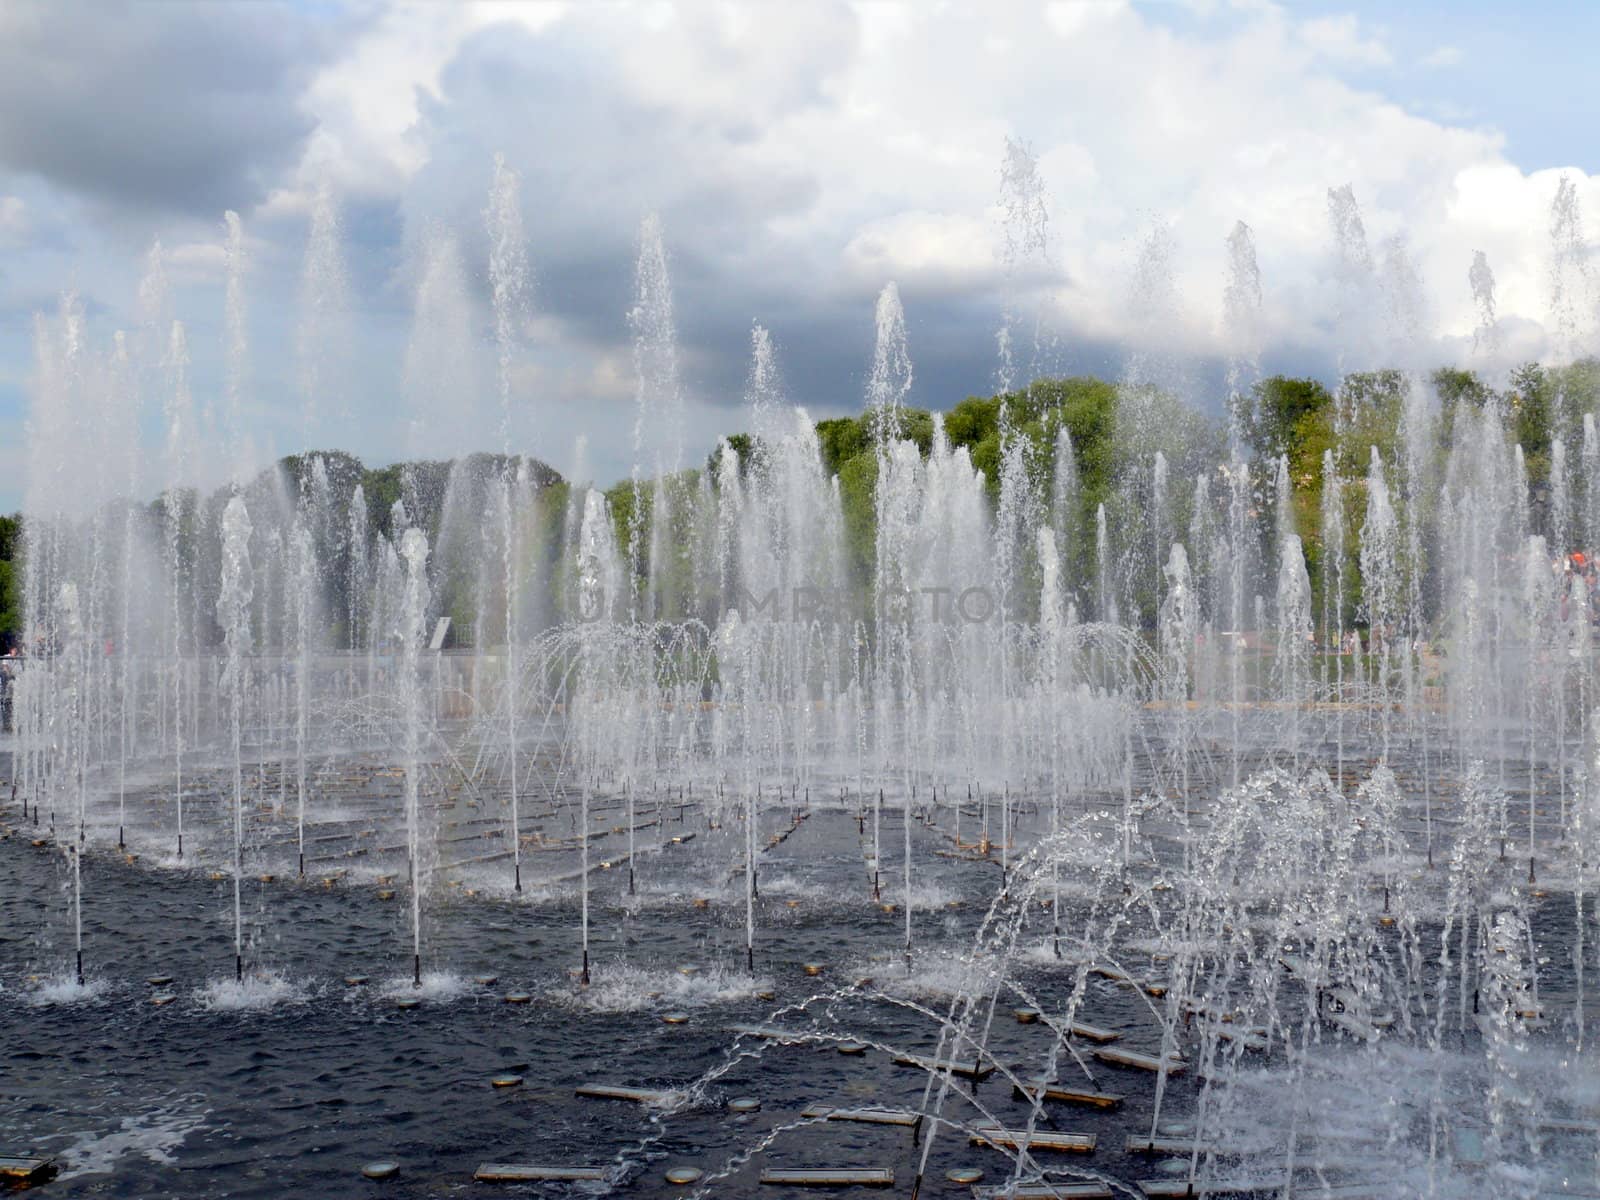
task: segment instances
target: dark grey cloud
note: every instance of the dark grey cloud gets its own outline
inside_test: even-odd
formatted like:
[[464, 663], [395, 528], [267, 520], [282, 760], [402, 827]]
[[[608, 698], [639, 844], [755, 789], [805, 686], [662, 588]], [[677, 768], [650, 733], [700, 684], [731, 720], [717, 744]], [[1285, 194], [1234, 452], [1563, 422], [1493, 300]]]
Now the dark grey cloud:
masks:
[[357, 27], [352, 17], [313, 16], [301, 8], [267, 1], [247, 4], [160, 2], [81, 3], [76, 0], [0, 5], [0, 164], [121, 211], [161, 211], [213, 215], [226, 208], [249, 210], [299, 157], [316, 124], [300, 106], [300, 97], [313, 72], [347, 43]]
[[[596, 319], [596, 334], [612, 324], [619, 312], [606, 263], [620, 264], [623, 279], [631, 268], [638, 224], [645, 212], [660, 212], [684, 278], [704, 259], [708, 275], [725, 280], [725, 267], [760, 249], [762, 223], [809, 208], [818, 199], [818, 181], [804, 169], [755, 168], [745, 157], [750, 141], [748, 123], [719, 117], [700, 119], [638, 98], [628, 86], [614, 49], [592, 39], [583, 24], [563, 24], [540, 36], [513, 28], [490, 28], [469, 39], [441, 76], [441, 98], [423, 97], [416, 138], [428, 148], [428, 163], [407, 188], [403, 209], [416, 229], [438, 220], [468, 233], [478, 230], [494, 152], [503, 152], [521, 176], [525, 219], [540, 273], [542, 293], [567, 296], [568, 316]], [[812, 97], [802, 94], [791, 103], [807, 104]]]
[[[860, 410], [872, 348], [875, 287], [843, 276], [843, 247], [814, 232], [800, 237], [774, 232], [819, 203], [820, 183], [804, 166], [779, 168], [752, 155], [750, 123], [723, 114], [705, 120], [640, 99], [628, 85], [613, 47], [590, 41], [582, 24], [567, 24], [539, 35], [502, 27], [469, 38], [441, 76], [441, 96], [424, 98], [416, 136], [428, 148], [428, 163], [413, 180], [403, 203], [413, 232], [441, 223], [464, 233], [468, 261], [482, 262], [484, 249], [476, 238], [494, 153], [503, 152], [522, 177], [522, 207], [537, 280], [537, 304], [589, 345], [619, 349], [625, 344], [639, 219], [648, 211], [660, 212], [666, 233], [687, 388], [699, 402], [732, 409], [741, 403], [753, 319], [773, 330], [790, 398], [820, 416]], [[989, 391], [994, 372], [998, 297], [903, 288], [918, 379], [914, 403], [943, 408], [969, 394]], [[786, 92], [782, 102], [791, 112], [822, 101], [814, 86]], [[730, 432], [740, 418], [728, 413]]]

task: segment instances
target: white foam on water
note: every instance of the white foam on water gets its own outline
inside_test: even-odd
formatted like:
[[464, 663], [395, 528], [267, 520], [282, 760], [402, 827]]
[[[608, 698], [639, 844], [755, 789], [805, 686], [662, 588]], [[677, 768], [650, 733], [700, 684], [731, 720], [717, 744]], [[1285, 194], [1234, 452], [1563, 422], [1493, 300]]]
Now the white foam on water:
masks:
[[415, 986], [411, 976], [398, 976], [385, 981], [379, 994], [385, 1000], [412, 998], [434, 1003], [446, 1003], [478, 990], [477, 986], [459, 974], [446, 971], [423, 971], [420, 986]]
[[[655, 886], [654, 882], [641, 879], [638, 883], [636, 893], [630, 895], [624, 891], [616, 900], [617, 905], [624, 911], [632, 915], [648, 912], [676, 913], [680, 911], [696, 897], [713, 897], [713, 891], [693, 888], [685, 891], [682, 881], [678, 881], [669, 886]], [[741, 892], [739, 902], [743, 901]]]
[[674, 967], [637, 967], [624, 963], [610, 963], [591, 967], [591, 985], [586, 989], [561, 984], [546, 991], [545, 998], [558, 1005], [591, 1012], [633, 1012], [659, 1008], [667, 1011], [674, 1007], [700, 1007], [749, 999], [760, 991], [773, 989], [771, 979], [713, 965], [686, 975]]
[[1061, 941], [1061, 954], [1057, 957], [1053, 935], [1046, 930], [1039, 941], [1020, 944], [1015, 957], [1019, 960], [1035, 966], [1045, 966], [1068, 970], [1075, 969], [1078, 964], [1077, 956], [1079, 948], [1075, 940], [1064, 932]]
[[90, 978], [80, 985], [72, 974], [42, 981], [29, 996], [30, 1003], [39, 1006], [76, 1004], [95, 1000], [105, 992], [107, 986], [103, 980]]
[[[1528, 1195], [1558, 1188], [1562, 1180], [1593, 1171], [1593, 1140], [1544, 1138], [1540, 1160], [1528, 1160], [1526, 1118], [1535, 1112], [1505, 1105], [1505, 1142], [1495, 1154], [1490, 1108], [1497, 1091], [1515, 1081], [1496, 1080], [1494, 1071], [1477, 1054], [1424, 1048], [1386, 1040], [1356, 1053], [1339, 1046], [1312, 1047], [1298, 1068], [1262, 1065], [1242, 1069], [1215, 1099], [1205, 1123], [1205, 1139], [1256, 1162], [1282, 1161], [1293, 1130], [1297, 1132], [1299, 1158], [1332, 1170], [1383, 1181], [1388, 1195], [1427, 1195], [1458, 1200], [1485, 1195], [1483, 1167], [1471, 1160], [1455, 1161], [1454, 1134], [1476, 1135], [1491, 1159], [1487, 1169], [1497, 1180], [1494, 1195]], [[1560, 1054], [1534, 1050], [1519, 1062], [1519, 1074], [1546, 1083], [1566, 1077], [1594, 1078], [1593, 1057], [1563, 1060]], [[1437, 1139], [1431, 1144], [1426, 1130], [1437, 1120]]]
[[487, 901], [534, 905], [566, 899], [570, 896], [570, 887], [541, 880], [536, 876], [545, 867], [534, 856], [525, 854], [522, 865], [522, 892], [516, 891], [511, 859], [508, 853], [505, 858], [489, 864], [469, 864], [452, 867], [445, 873], [450, 886], [440, 887], [435, 894], [449, 901], [468, 903]]
[[190, 1134], [203, 1130], [209, 1113], [198, 1096], [187, 1096], [161, 1107], [123, 1118], [116, 1127], [108, 1130], [87, 1130], [71, 1135], [71, 1140], [54, 1151], [62, 1166], [57, 1182], [81, 1176], [110, 1173], [124, 1156], [137, 1155], [157, 1164], [172, 1165], [175, 1161], [173, 1153]]
[[214, 981], [198, 989], [194, 994], [197, 1001], [202, 1007], [214, 1011], [258, 1011], [304, 1001], [309, 997], [302, 989], [286, 978], [271, 971], [248, 974], [242, 982], [232, 979]]
[[762, 896], [809, 901], [828, 904], [838, 904], [841, 899], [839, 888], [835, 885], [831, 886], [823, 881], [789, 873], [763, 872], [758, 881]]
[[964, 995], [992, 990], [996, 982], [988, 963], [968, 959], [959, 953], [943, 948], [914, 951], [911, 972], [907, 972], [901, 960], [888, 960], [860, 965], [858, 973], [873, 978], [875, 987], [886, 994], [905, 997], [916, 997]]
[[522, 892], [518, 893], [509, 885], [501, 892], [493, 893], [496, 899], [526, 906], [540, 906], [554, 904], [564, 904], [571, 901], [571, 888], [560, 885], [531, 882], [525, 873]]
[[[914, 881], [910, 891], [910, 897], [913, 911], [943, 910], [951, 901], [961, 899], [961, 893], [933, 882]], [[896, 887], [893, 894], [885, 894], [886, 900], [898, 903], [904, 895], [904, 887]]]
[[1060, 880], [1052, 880], [1047, 877], [1041, 882], [1034, 897], [1041, 912], [1048, 912], [1053, 893], [1058, 889], [1064, 906], [1074, 901], [1093, 903], [1103, 897], [1102, 889], [1091, 880], [1080, 880], [1067, 876], [1067, 864], [1063, 864]]
[[1134, 938], [1124, 943], [1124, 951], [1131, 957], [1172, 957], [1182, 953], [1193, 955], [1215, 954], [1221, 945], [1216, 939], [1198, 940], [1187, 940], [1171, 937]]

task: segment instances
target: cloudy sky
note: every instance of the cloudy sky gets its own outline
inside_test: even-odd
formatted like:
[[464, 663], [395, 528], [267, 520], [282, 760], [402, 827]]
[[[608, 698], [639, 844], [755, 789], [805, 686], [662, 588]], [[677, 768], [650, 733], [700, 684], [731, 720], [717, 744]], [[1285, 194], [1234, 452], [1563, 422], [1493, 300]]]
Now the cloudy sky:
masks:
[[[939, 408], [993, 387], [1002, 310], [1047, 331], [1046, 369], [1116, 375], [1159, 358], [1198, 404], [1216, 404], [1230, 232], [1241, 219], [1251, 228], [1261, 276], [1262, 312], [1250, 335], [1268, 368], [1320, 374], [1394, 355], [1485, 365], [1590, 348], [1597, 316], [1585, 219], [1600, 213], [1600, 140], [1593, 135], [1588, 51], [1600, 33], [1600, 9], [1575, 5], [1517, 12], [1491, 3], [917, 3], [376, 3], [334, 0], [77, 3], [0, 3], [0, 509], [21, 503], [36, 382], [34, 313], [54, 314], [66, 290], [80, 298], [95, 354], [121, 329], [141, 347], [140, 280], [159, 237], [172, 297], [159, 319], [185, 323], [203, 438], [195, 469], [221, 473], [224, 443], [265, 456], [339, 444], [372, 462], [498, 446], [484, 214], [497, 151], [517, 174], [534, 303], [519, 332], [511, 433], [516, 446], [570, 471], [579, 434], [590, 442], [586, 473], [608, 482], [629, 472], [636, 387], [628, 321], [641, 217], [660, 214], [672, 277], [691, 457], [738, 427], [752, 320], [772, 329], [788, 394], [817, 417], [860, 409], [872, 349], [874, 297], [894, 279], [905, 303], [917, 404]], [[309, 224], [319, 193], [335, 201], [347, 289], [312, 339], [299, 336]], [[248, 357], [237, 428], [224, 429], [224, 210], [243, 219]], [[1001, 168], [1008, 137], [1031, 147], [1047, 219], [1045, 247], [1005, 266]], [[1328, 190], [1351, 185], [1371, 258], [1370, 278], [1354, 282], [1333, 236]], [[1467, 275], [1477, 250], [1494, 272], [1497, 325], [1488, 346]], [[163, 441], [159, 371], [150, 369], [139, 401], [141, 434], [156, 458]], [[1552, 241], [1552, 204], [1563, 177], [1574, 185], [1580, 221], [1562, 253]], [[448, 238], [460, 253], [414, 328], [418, 287]], [[307, 432], [299, 345], [316, 346], [318, 387]]]

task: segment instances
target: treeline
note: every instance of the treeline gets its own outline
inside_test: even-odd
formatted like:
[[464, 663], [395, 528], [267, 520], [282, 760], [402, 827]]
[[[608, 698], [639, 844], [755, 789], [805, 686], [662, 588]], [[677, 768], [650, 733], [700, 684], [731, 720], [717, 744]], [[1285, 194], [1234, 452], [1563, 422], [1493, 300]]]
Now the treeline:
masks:
[[[1025, 389], [987, 397], [968, 397], [943, 414], [944, 433], [951, 450], [966, 450], [975, 469], [983, 472], [991, 502], [999, 502], [1003, 424], [1026, 445], [1023, 459], [1039, 504], [1045, 503], [1057, 468], [1054, 451], [1063, 428], [1071, 435], [1080, 489], [1080, 520], [1089, 520], [1099, 504], [1111, 500], [1121, 461], [1115, 436], [1120, 393], [1116, 385], [1091, 376], [1039, 380]], [[875, 550], [875, 495], [878, 467], [876, 414], [820, 420], [815, 426], [820, 456], [826, 473], [838, 477], [848, 556], [860, 579], [871, 577]], [[1168, 449], [1178, 454], [1215, 440], [1215, 431], [1202, 415], [1169, 400], [1167, 408]], [[925, 458], [932, 450], [936, 417], [931, 411], [907, 407], [898, 413], [898, 437], [914, 442]], [[726, 439], [746, 467], [755, 448], [749, 434], [739, 433]], [[630, 509], [632, 484], [623, 482], [607, 493], [615, 512]], [[704, 468], [715, 476], [718, 457], [714, 451]]]
[[[1371, 454], [1375, 447], [1393, 486], [1402, 463], [1407, 416], [1416, 423], [1422, 470], [1431, 489], [1417, 499], [1417, 519], [1432, 525], [1460, 412], [1494, 407], [1509, 441], [1521, 445], [1528, 478], [1531, 531], [1553, 539], [1550, 480], [1555, 441], [1564, 441], [1569, 502], [1600, 487], [1595, 464], [1581, 462], [1585, 420], [1600, 407], [1600, 360], [1584, 359], [1560, 368], [1528, 363], [1510, 372], [1505, 388], [1495, 388], [1470, 371], [1444, 367], [1422, 377], [1391, 369], [1347, 374], [1335, 391], [1316, 379], [1276, 375], [1261, 379], [1233, 403], [1250, 481], [1250, 511], [1262, 566], [1271, 564], [1280, 461], [1287, 468], [1288, 506], [1305, 555], [1316, 621], [1332, 616], [1347, 628], [1365, 626], [1359, 554]], [[1151, 544], [1151, 463], [1159, 451], [1170, 471], [1164, 540], [1185, 542], [1191, 533], [1219, 520], [1227, 502], [1222, 478], [1209, 491], [1210, 514], [1194, 512], [1196, 478], [1228, 462], [1227, 415], [1207, 417], [1167, 396], [1090, 377], [1041, 380], [1018, 392], [966, 399], [942, 415], [950, 447], [966, 449], [995, 503], [999, 502], [1004, 431], [1021, 440], [1032, 508], [1059, 523], [1085, 612], [1094, 606], [1085, 590], [1096, 571], [1095, 512], [1105, 505], [1117, 584], [1134, 610], [1123, 617], [1153, 625], [1157, 550]], [[874, 493], [878, 465], [872, 413], [817, 422], [818, 444], [825, 468], [839, 477], [849, 554], [861, 579], [870, 577], [875, 546]], [[1332, 597], [1323, 532], [1325, 471], [1329, 463], [1342, 485], [1344, 546], [1343, 595]], [[1070, 434], [1077, 488], [1073, 512], [1049, 513], [1050, 497], [1063, 465], [1054, 460], [1061, 430]], [[904, 410], [900, 430], [928, 455], [935, 419], [927, 410]], [[1430, 609], [1437, 572], [1424, 558], [1403, 568], [1417, 573]], [[612, 491], [613, 509], [628, 506], [631, 487], [625, 483]], [[746, 461], [753, 446], [747, 434], [727, 439]], [[1251, 580], [1251, 589], [1272, 590], [1271, 578]], [[1200, 546], [1189, 546], [1190, 558], [1201, 571]]]
[[[1303, 542], [1320, 624], [1327, 595], [1322, 517], [1329, 460], [1343, 486], [1346, 584], [1339, 608], [1346, 626], [1362, 626], [1359, 538], [1367, 507], [1367, 477], [1372, 449], [1376, 448], [1391, 480], [1403, 457], [1408, 408], [1420, 427], [1421, 473], [1432, 485], [1415, 498], [1418, 519], [1429, 525], [1438, 513], [1444, 471], [1462, 412], [1495, 406], [1508, 440], [1522, 447], [1529, 485], [1530, 531], [1554, 539], [1549, 493], [1555, 440], [1563, 440], [1569, 497], [1600, 485], [1580, 475], [1585, 420], [1600, 407], [1600, 360], [1590, 358], [1557, 368], [1530, 362], [1510, 372], [1506, 388], [1493, 388], [1468, 369], [1439, 368], [1422, 380], [1395, 369], [1345, 375], [1337, 394], [1315, 379], [1274, 376], [1258, 382], [1240, 409], [1242, 431], [1257, 472], [1266, 473], [1279, 455], [1287, 460], [1295, 523]], [[1431, 608], [1438, 564], [1426, 561], [1406, 565], [1417, 572], [1427, 606]], [[1577, 544], [1558, 546], [1551, 542], [1553, 554], [1581, 548]], [[1432, 393], [1414, 397], [1412, 387], [1419, 385]]]
[[[1461, 409], [1493, 407], [1525, 455], [1533, 529], [1549, 536], [1548, 493], [1556, 438], [1564, 440], [1570, 491], [1580, 465], [1584, 420], [1600, 403], [1600, 361], [1584, 360], [1558, 369], [1527, 363], [1498, 390], [1468, 371], [1445, 367], [1423, 380], [1394, 370], [1347, 374], [1334, 391], [1315, 379], [1272, 375], [1235, 399], [1232, 411], [1249, 464], [1251, 514], [1262, 567], [1270, 564], [1280, 458], [1285, 466], [1294, 525], [1301, 537], [1320, 623], [1333, 599], [1344, 626], [1360, 625], [1359, 536], [1367, 505], [1366, 476], [1373, 446], [1391, 473], [1403, 459], [1406, 420], [1426, 419], [1423, 469], [1439, 482]], [[1227, 507], [1227, 419], [1202, 414], [1161, 393], [1083, 376], [1042, 380], [1007, 394], [964, 399], [939, 417], [949, 448], [966, 453], [997, 507], [1005, 461], [1024, 472], [1027, 506], [1055, 529], [1084, 614], [1094, 613], [1091, 581], [1109, 568], [1098, 561], [1095, 514], [1103, 505], [1124, 619], [1151, 625], [1165, 544], [1203, 539]], [[539, 460], [478, 453], [462, 460], [406, 462], [371, 468], [342, 450], [287, 456], [243, 489], [257, 527], [289, 528], [296, 512], [314, 514], [319, 576], [332, 614], [344, 612], [351, 567], [348, 535], [356, 490], [364, 497], [366, 537], [395, 537], [398, 508], [430, 537], [436, 607], [464, 630], [483, 621], [481, 535], [504, 479], [518, 478], [520, 544], [537, 547], [545, 588], [561, 582], [563, 546], [575, 511], [573, 484]], [[817, 421], [817, 450], [826, 473], [837, 477], [848, 562], [857, 587], [869, 586], [876, 551], [877, 413]], [[604, 491], [619, 548], [629, 547], [663, 494], [683, 527], [653, 541], [674, 554], [700, 536], [688, 525], [719, 486], [720, 450], [703, 467], [637, 488], [626, 480]], [[177, 504], [180, 549], [197, 570], [192, 580], [203, 592], [214, 581], [200, 543], [213, 541], [231, 486], [204, 495], [188, 489], [141, 506], [147, 548], [163, 545], [169, 504]], [[0, 638], [21, 632], [21, 518], [0, 518]], [[1327, 464], [1343, 483], [1345, 594], [1329, 598], [1322, 525]], [[923, 409], [902, 409], [897, 432], [928, 456], [935, 440], [936, 415]], [[685, 577], [676, 602], [655, 615], [681, 618], [696, 601], [692, 561], [666, 566]], [[750, 434], [727, 437], [743, 473], [759, 458]], [[1063, 465], [1056, 456], [1069, 437], [1073, 463], [1069, 509], [1060, 510]], [[1169, 472], [1167, 492], [1154, 504], [1152, 464], [1160, 454]], [[1429, 520], [1438, 502], [1436, 487], [1419, 500]], [[1250, 587], [1271, 593], [1271, 579], [1255, 578]], [[1588, 496], [1600, 478], [1582, 483]], [[1194, 510], [1200, 496], [1210, 511]]]

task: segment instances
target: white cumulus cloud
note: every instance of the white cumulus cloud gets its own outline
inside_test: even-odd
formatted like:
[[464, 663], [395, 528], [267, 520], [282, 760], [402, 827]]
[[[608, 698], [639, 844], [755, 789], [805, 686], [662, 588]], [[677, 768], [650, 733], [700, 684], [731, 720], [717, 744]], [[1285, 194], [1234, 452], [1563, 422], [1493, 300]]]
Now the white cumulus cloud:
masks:
[[[40, 184], [39, 170], [75, 160], [70, 147], [28, 145], [0, 165], [1, 311], [68, 282], [95, 298], [107, 324], [133, 325], [137, 254], [151, 235], [168, 239], [192, 324], [198, 378], [218, 356], [220, 206], [240, 209], [252, 238], [251, 308], [264, 422], [293, 313], [310, 198], [325, 185], [341, 196], [357, 313], [357, 453], [394, 452], [415, 243], [441, 224], [460, 233], [469, 330], [486, 331], [482, 215], [494, 152], [520, 172], [538, 332], [520, 378], [533, 452], [566, 463], [574, 434], [587, 430], [597, 477], [625, 474], [632, 389], [626, 314], [639, 218], [660, 212], [671, 255], [692, 448], [734, 428], [752, 318], [774, 330], [791, 394], [818, 416], [857, 408], [870, 349], [872, 298], [889, 278], [901, 285], [921, 404], [942, 405], [990, 383], [1001, 302], [1035, 307], [1052, 325], [1062, 370], [1117, 371], [1121, 349], [1209, 359], [1219, 353], [1227, 235], [1241, 219], [1252, 229], [1263, 280], [1262, 338], [1270, 362], [1311, 371], [1394, 353], [1393, 338], [1372, 315], [1353, 320], [1335, 277], [1327, 192], [1349, 183], [1360, 206], [1375, 271], [1369, 294], [1381, 313], [1384, 271], [1420, 280], [1418, 362], [1464, 355], [1477, 319], [1466, 271], [1480, 249], [1495, 272], [1506, 356], [1550, 353], [1551, 203], [1561, 178], [1573, 181], [1591, 248], [1600, 181], [1566, 162], [1514, 163], [1487, 112], [1467, 123], [1402, 105], [1385, 90], [1399, 73], [1389, 32], [1345, 13], [1303, 18], [1292, 6], [1191, 4], [1181, 14], [1109, 0], [893, 3], [822, 0], [805, 5], [627, 2], [599, 4], [394, 4], [353, 7], [344, 42], [314, 41], [319, 58], [304, 71], [277, 64], [303, 41], [285, 35], [259, 70], [285, 87], [257, 158], [231, 154], [212, 221], [150, 209], [171, 190], [137, 178], [122, 209], [114, 176], [64, 171]], [[998, 261], [1000, 160], [1008, 136], [1031, 145], [1048, 204], [1047, 255], [1009, 278]], [[1167, 309], [1129, 302], [1141, 249], [1162, 229]], [[25, 375], [26, 338], [0, 336], [8, 377]], [[116, 139], [120, 113], [96, 110], [96, 139]], [[1429, 68], [1461, 61], [1453, 45], [1439, 45], [1419, 60]], [[163, 37], [182, 47], [181, 10], [164, 11]], [[49, 245], [37, 237], [35, 211], [55, 213]], [[0, 407], [0, 440], [21, 420]], [[185, 92], [177, 76], [163, 80], [162, 96]], [[290, 436], [287, 419], [255, 441]], [[1595, 347], [1591, 318], [1576, 348]]]

